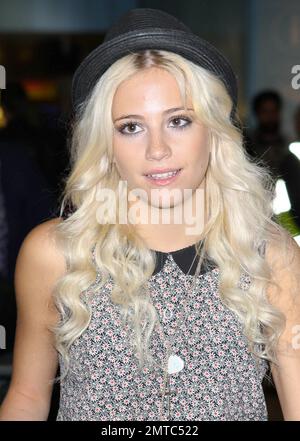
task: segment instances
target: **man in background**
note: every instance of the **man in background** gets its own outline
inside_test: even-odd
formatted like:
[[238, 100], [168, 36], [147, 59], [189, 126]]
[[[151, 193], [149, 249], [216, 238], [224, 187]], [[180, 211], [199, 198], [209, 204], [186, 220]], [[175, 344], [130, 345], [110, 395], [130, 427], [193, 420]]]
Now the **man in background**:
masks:
[[289, 149], [290, 140], [282, 133], [281, 126], [281, 119], [283, 103], [281, 97], [276, 91], [270, 90], [265, 90], [254, 97], [252, 105], [253, 111], [256, 118], [256, 126], [254, 130], [245, 133], [245, 147], [250, 156], [260, 160], [266, 166], [270, 169], [275, 179], [284, 179], [291, 205], [291, 216], [300, 229], [300, 161]]

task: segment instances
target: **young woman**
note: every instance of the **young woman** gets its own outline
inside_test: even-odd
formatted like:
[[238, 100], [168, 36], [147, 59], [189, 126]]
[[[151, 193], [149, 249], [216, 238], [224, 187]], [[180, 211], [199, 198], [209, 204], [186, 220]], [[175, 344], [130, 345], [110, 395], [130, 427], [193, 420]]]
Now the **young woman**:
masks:
[[213, 46], [196, 36], [177, 19], [159, 10], [135, 9], [125, 14], [109, 31], [103, 43], [86, 58], [75, 73], [72, 90], [75, 113], [71, 153], [71, 171], [67, 178], [62, 200], [60, 217], [43, 223], [30, 232], [20, 250], [15, 276], [18, 308], [18, 322], [11, 384], [0, 411], [1, 419], [47, 419], [53, 383], [59, 365], [61, 396], [57, 420], [268, 420], [268, 415], [261, 383], [270, 365], [285, 420], [300, 419], [299, 290], [299, 249], [295, 241], [275, 220], [272, 208], [274, 184], [268, 171], [246, 155], [236, 113], [236, 78], [228, 62]]

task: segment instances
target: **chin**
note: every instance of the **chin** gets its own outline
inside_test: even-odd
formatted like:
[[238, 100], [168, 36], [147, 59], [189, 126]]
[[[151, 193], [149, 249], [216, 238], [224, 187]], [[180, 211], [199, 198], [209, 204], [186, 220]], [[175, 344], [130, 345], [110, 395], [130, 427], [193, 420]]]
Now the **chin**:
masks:
[[156, 197], [151, 200], [149, 195], [149, 206], [151, 206], [155, 208], [164, 209], [171, 209], [177, 206], [181, 205], [182, 202], [180, 198], [179, 199], [175, 198], [175, 201], [172, 197], [170, 201], [169, 198], [160, 197], [156, 198]]

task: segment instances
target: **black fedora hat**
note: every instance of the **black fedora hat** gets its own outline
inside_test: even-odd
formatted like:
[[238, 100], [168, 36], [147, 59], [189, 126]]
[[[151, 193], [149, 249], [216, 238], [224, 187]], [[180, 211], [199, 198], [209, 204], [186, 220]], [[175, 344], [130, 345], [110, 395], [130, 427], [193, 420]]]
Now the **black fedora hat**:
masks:
[[120, 17], [107, 32], [103, 42], [86, 57], [75, 71], [72, 83], [72, 101], [75, 111], [89, 94], [102, 74], [117, 60], [125, 55], [144, 49], [158, 49], [167, 50], [178, 54], [210, 71], [222, 80], [233, 102], [231, 113], [231, 119], [235, 122], [238, 93], [237, 88], [237, 78], [228, 60], [210, 43], [196, 35], [183, 23], [173, 16], [159, 9], [143, 8], [136, 8], [128, 11]]

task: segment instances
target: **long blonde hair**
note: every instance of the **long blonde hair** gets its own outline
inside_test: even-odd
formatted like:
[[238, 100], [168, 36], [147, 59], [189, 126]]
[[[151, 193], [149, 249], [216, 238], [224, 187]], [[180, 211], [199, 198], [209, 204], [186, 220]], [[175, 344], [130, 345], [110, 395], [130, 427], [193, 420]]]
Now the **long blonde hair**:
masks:
[[[202, 247], [196, 247], [200, 257], [197, 271], [198, 275], [205, 254], [213, 259], [219, 268], [219, 289], [221, 301], [240, 318], [251, 351], [259, 358], [276, 362], [275, 347], [285, 324], [283, 314], [268, 302], [265, 292], [268, 283], [274, 283], [272, 269], [258, 251], [261, 243], [280, 239], [280, 243], [287, 242], [289, 234], [276, 222], [272, 208], [275, 184], [269, 170], [249, 157], [244, 149], [242, 132], [230, 120], [232, 102], [221, 80], [206, 70], [177, 54], [161, 50], [145, 50], [127, 55], [115, 62], [101, 77], [86, 100], [81, 106], [73, 123], [70, 154], [71, 160], [71, 170], [66, 178], [61, 203], [61, 215], [68, 204], [74, 207], [73, 214], [55, 226], [55, 234], [58, 245], [64, 254], [68, 270], [54, 288], [54, 299], [61, 318], [59, 323], [51, 329], [55, 336], [56, 349], [64, 360], [65, 370], [60, 379], [66, 375], [70, 365], [69, 348], [88, 326], [91, 318], [90, 305], [82, 299], [82, 293], [89, 288], [99, 274], [94, 290], [100, 290], [110, 275], [113, 279], [111, 300], [122, 307], [124, 322], [130, 315], [135, 334], [134, 343], [141, 365], [153, 362], [148, 350], [151, 335], [158, 317], [147, 290], [147, 282], [155, 268], [155, 253], [149, 249], [130, 224], [110, 224], [104, 211], [99, 219], [97, 191], [104, 188], [112, 189], [116, 195], [120, 177], [112, 162], [112, 140], [113, 126], [111, 116], [112, 101], [118, 85], [140, 70], [153, 66], [165, 69], [176, 78], [184, 104], [187, 96], [191, 97], [196, 115], [208, 127], [211, 156], [206, 175], [205, 204], [208, 208], [207, 222], [204, 227]], [[251, 284], [245, 292], [237, 284], [243, 272], [251, 278]]]

